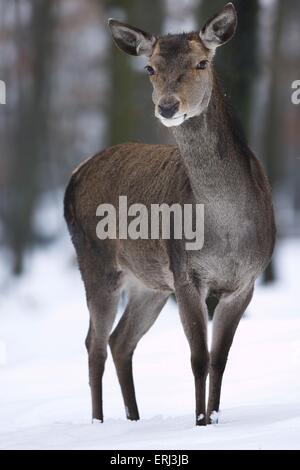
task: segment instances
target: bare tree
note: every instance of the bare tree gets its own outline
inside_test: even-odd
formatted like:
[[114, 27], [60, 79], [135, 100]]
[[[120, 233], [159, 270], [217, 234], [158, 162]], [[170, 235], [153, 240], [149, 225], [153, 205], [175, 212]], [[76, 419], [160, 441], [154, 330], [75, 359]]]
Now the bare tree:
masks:
[[39, 176], [41, 159], [47, 159], [47, 121], [48, 105], [47, 96], [49, 85], [49, 69], [52, 46], [52, 31], [53, 23], [52, 10], [53, 2], [49, 0], [39, 2], [32, 0], [28, 2], [31, 13], [30, 21], [25, 25], [21, 13], [21, 6], [19, 1], [15, 0], [16, 33], [15, 38], [19, 65], [17, 69], [18, 85], [13, 136], [14, 136], [10, 172], [10, 193], [7, 232], [7, 236], [14, 255], [14, 265], [13, 269], [15, 274], [21, 274], [23, 267], [24, 254], [35, 236], [33, 226], [33, 217], [39, 193]]
[[[282, 0], [278, 0], [276, 6], [274, 27], [273, 27], [271, 43], [272, 45], [269, 60], [269, 80], [268, 95], [264, 117], [262, 136], [262, 151], [270, 182], [273, 189], [277, 183], [278, 175], [278, 167], [282, 150], [282, 137], [280, 129], [280, 120], [279, 99], [280, 75], [278, 67], [281, 59], [281, 46], [284, 23], [287, 11], [287, 6], [288, 2]], [[267, 283], [273, 282], [275, 278], [274, 264], [270, 263], [264, 274], [264, 282]]]

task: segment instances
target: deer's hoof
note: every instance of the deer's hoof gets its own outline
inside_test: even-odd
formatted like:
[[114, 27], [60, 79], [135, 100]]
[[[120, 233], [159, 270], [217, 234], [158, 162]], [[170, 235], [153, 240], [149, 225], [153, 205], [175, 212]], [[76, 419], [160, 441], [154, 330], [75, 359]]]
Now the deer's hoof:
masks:
[[140, 420], [140, 418], [139, 417], [135, 417], [127, 416], [127, 420], [134, 422], [136, 422]]
[[219, 421], [219, 412], [215, 411], [212, 411], [209, 415], [209, 419], [208, 424], [217, 425]]
[[103, 419], [101, 419], [93, 418], [92, 420], [92, 424], [98, 425], [103, 423]]
[[132, 421], [138, 421], [140, 420], [139, 413], [137, 408], [130, 411], [129, 412], [129, 408], [127, 406], [125, 407], [126, 415], [127, 420]]
[[206, 419], [205, 414], [199, 414], [196, 419], [196, 426], [206, 426]]

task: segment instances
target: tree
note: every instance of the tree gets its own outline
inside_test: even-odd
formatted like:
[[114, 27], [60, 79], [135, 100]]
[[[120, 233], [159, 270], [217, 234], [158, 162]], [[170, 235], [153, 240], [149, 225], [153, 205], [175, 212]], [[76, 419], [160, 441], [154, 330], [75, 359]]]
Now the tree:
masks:
[[[275, 188], [278, 176], [278, 166], [280, 159], [282, 140], [280, 133], [280, 124], [279, 96], [280, 76], [278, 66], [281, 59], [280, 51], [283, 31], [284, 22], [287, 10], [287, 3], [282, 0], [278, 0], [276, 8], [274, 25], [272, 35], [271, 48], [269, 62], [269, 80], [268, 97], [264, 117], [262, 137], [262, 152], [267, 170], [271, 187]], [[272, 261], [264, 273], [264, 282], [269, 283], [275, 281], [274, 265]]]
[[48, 108], [47, 93], [49, 86], [49, 69], [52, 46], [52, 34], [53, 23], [52, 10], [53, 2], [49, 0], [38, 2], [30, 0], [31, 16], [30, 20], [25, 26], [21, 15], [20, 2], [15, 0], [16, 32], [16, 47], [19, 58], [17, 71], [18, 75], [18, 97], [15, 112], [16, 119], [14, 123], [12, 157], [10, 169], [10, 194], [7, 218], [7, 237], [14, 256], [14, 263], [13, 270], [15, 274], [20, 274], [23, 269], [24, 254], [32, 243], [35, 236], [33, 225], [33, 218], [39, 193], [39, 174], [41, 158], [47, 159], [47, 118]]

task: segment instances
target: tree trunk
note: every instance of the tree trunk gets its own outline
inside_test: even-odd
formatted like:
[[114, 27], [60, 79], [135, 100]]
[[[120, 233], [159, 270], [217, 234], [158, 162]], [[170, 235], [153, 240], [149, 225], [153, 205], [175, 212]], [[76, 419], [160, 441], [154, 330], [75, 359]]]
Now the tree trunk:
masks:
[[[28, 75], [24, 76], [22, 70], [19, 71], [19, 84], [17, 108], [15, 113], [16, 119], [14, 132], [13, 155], [11, 169], [12, 195], [9, 202], [10, 210], [10, 215], [8, 227], [8, 237], [14, 256], [14, 265], [13, 269], [15, 274], [22, 274], [24, 255], [34, 238], [33, 217], [40, 190], [39, 175], [40, 159], [47, 159], [47, 94], [49, 83], [49, 58], [51, 54], [52, 8], [53, 1], [49, 0], [38, 2], [31, 0], [31, 21], [26, 27], [22, 26], [22, 19], [20, 18], [17, 26], [17, 50], [21, 57], [20, 63], [26, 63]], [[16, 1], [15, 5], [17, 18], [19, 13], [20, 2]]]
[[[280, 77], [278, 72], [278, 68], [280, 63], [280, 49], [283, 31], [284, 20], [286, 11], [286, 2], [282, 0], [278, 0], [274, 27], [272, 37], [272, 47], [270, 61], [270, 69], [269, 73], [270, 77], [267, 105], [265, 112], [265, 121], [263, 125], [262, 148], [265, 163], [270, 183], [273, 189], [276, 185], [278, 173], [278, 166], [280, 158], [282, 139], [281, 141], [279, 120], [280, 112], [278, 108], [279, 102], [279, 95]], [[266, 270], [262, 281], [267, 284], [275, 281], [275, 272], [273, 262], [271, 262]]]

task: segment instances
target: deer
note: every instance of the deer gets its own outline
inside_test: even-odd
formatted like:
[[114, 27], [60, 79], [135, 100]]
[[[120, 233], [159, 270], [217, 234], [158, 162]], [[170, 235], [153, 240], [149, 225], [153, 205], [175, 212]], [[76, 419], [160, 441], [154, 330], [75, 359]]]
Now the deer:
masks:
[[[133, 56], [145, 56], [147, 63], [146, 69], [152, 82], [155, 114], [161, 124], [172, 131], [176, 145], [154, 145], [142, 143], [123, 143], [106, 149], [81, 164], [73, 173], [65, 193], [64, 214], [76, 253], [85, 289], [90, 321], [86, 342], [88, 360], [93, 420], [103, 422], [102, 381], [109, 346], [115, 366], [128, 420], [140, 420], [134, 386], [132, 361], [134, 352], [140, 340], [153, 325], [170, 296], [175, 294], [180, 318], [190, 349], [191, 368], [194, 377], [196, 426], [218, 423], [222, 380], [230, 349], [239, 323], [252, 298], [256, 279], [262, 274], [270, 262], [274, 248], [276, 231], [271, 189], [262, 165], [250, 149], [243, 131], [224, 92], [214, 67], [214, 58], [217, 48], [231, 40], [237, 29], [237, 14], [233, 3], [228, 3], [197, 32], [157, 36], [114, 19], [108, 21], [113, 40], [121, 51]], [[205, 208], [204, 244], [201, 250], [186, 250], [184, 240], [170, 239], [111, 239], [99, 240], [96, 235], [96, 213], [99, 203], [117, 204], [119, 195], [127, 195], [129, 204], [142, 203], [147, 207], [154, 203], [203, 204]], [[218, 302], [214, 312], [211, 344], [207, 345], [208, 314], [206, 301], [209, 296], [215, 296]], [[124, 291], [127, 295], [127, 302], [124, 312], [115, 326], [120, 298]], [[206, 401], [206, 383], [209, 376], [208, 399]]]

